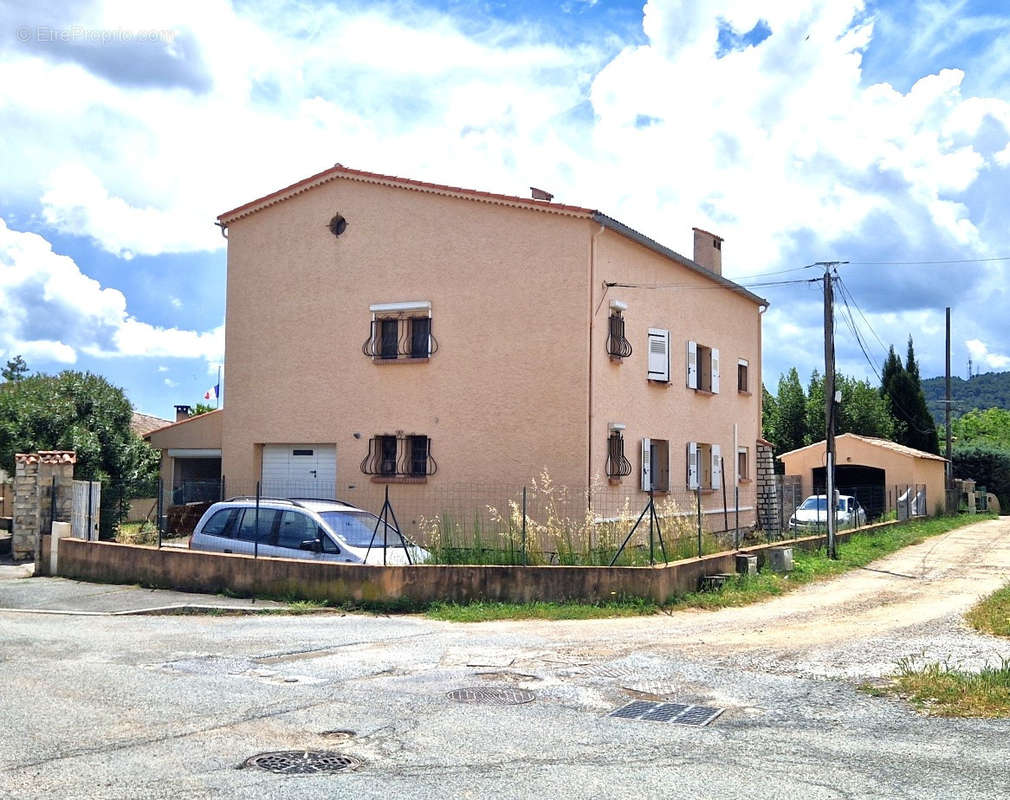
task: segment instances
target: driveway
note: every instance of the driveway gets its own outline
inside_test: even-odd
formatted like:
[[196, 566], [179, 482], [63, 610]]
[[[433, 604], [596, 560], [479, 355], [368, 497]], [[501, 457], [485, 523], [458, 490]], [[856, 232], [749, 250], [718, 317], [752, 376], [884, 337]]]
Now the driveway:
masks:
[[[0, 612], [0, 668], [3, 672], [0, 796], [82, 798], [572, 797], [827, 798], [1004, 798], [1010, 776], [1005, 760], [1010, 721], [952, 720], [920, 716], [898, 700], [870, 697], [857, 686], [892, 670], [896, 659], [921, 654], [975, 665], [1010, 654], [1007, 642], [968, 631], [960, 616], [977, 598], [1010, 579], [1010, 523], [1004, 520], [979, 523], [917, 546], [847, 575], [750, 608], [556, 624], [537, 621], [456, 625], [417, 617], [326, 614], [307, 616], [63, 616]], [[331, 775], [279, 775], [238, 765], [259, 752], [317, 750], [340, 752], [361, 762], [356, 771]], [[706, 727], [608, 716], [634, 700], [664, 700], [725, 710]], [[445, 697], [451, 689], [476, 688], [531, 691], [535, 699], [521, 705], [471, 705]], [[356, 732], [352, 739], [321, 735], [337, 728]]]

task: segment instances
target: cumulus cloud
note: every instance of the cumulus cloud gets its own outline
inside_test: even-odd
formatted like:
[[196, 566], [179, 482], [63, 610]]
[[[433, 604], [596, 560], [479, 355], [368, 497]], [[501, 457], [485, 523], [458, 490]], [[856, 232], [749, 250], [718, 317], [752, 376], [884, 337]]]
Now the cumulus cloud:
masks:
[[125, 296], [118, 290], [104, 287], [97, 281], [83, 274], [73, 259], [54, 252], [50, 243], [38, 234], [13, 230], [0, 217], [0, 350], [21, 353], [28, 358], [65, 364], [75, 364], [79, 352], [102, 357], [143, 356], [200, 358], [219, 363], [223, 353], [223, 326], [204, 332], [158, 327], [137, 319], [128, 313]]
[[982, 341], [978, 339], [971, 339], [964, 342], [976, 366], [981, 365], [994, 369], [1000, 370], [1010, 368], [1010, 356], [1003, 354], [990, 351], [988, 346]]

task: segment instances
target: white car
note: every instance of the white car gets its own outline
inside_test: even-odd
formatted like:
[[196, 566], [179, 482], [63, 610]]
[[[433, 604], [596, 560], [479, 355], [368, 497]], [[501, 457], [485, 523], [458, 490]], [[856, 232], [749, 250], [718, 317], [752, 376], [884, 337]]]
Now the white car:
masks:
[[[797, 531], [806, 530], [821, 530], [827, 528], [828, 503], [826, 494], [808, 496], [789, 519], [789, 528]], [[854, 497], [846, 495], [837, 495], [836, 529], [859, 527], [865, 525], [867, 520], [865, 511]]]
[[430, 553], [399, 534], [392, 524], [384, 525], [375, 515], [354, 506], [338, 501], [307, 499], [282, 499], [260, 498], [258, 508], [255, 498], [241, 497], [213, 504], [199, 520], [189, 541], [190, 549], [204, 551], [337, 562], [399, 565], [423, 563], [430, 557]]

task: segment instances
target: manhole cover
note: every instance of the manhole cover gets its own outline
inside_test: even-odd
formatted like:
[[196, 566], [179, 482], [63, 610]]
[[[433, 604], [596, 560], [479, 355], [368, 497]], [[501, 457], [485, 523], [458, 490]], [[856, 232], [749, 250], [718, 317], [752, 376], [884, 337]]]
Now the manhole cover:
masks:
[[325, 751], [299, 751], [264, 752], [249, 758], [243, 763], [242, 767], [251, 767], [279, 774], [293, 775], [298, 774], [326, 774], [343, 772], [353, 770], [361, 765], [360, 761], [340, 753]]
[[319, 735], [333, 741], [346, 741], [356, 737], [356, 732], [354, 731], [343, 729], [322, 731]]
[[694, 726], [705, 726], [724, 712], [723, 708], [674, 703], [666, 703], [638, 700], [627, 704], [608, 715], [612, 717], [659, 722], [671, 722]]
[[535, 698], [535, 694], [527, 690], [509, 687], [470, 687], [452, 690], [446, 694], [448, 698], [461, 703], [491, 705], [516, 705], [532, 702]]

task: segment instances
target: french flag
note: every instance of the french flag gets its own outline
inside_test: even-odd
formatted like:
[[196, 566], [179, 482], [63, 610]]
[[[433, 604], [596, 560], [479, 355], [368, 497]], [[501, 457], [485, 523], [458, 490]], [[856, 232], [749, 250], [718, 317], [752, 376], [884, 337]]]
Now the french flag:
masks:
[[205, 392], [202, 399], [209, 401], [216, 401], [219, 395], [219, 384], [217, 384]]

